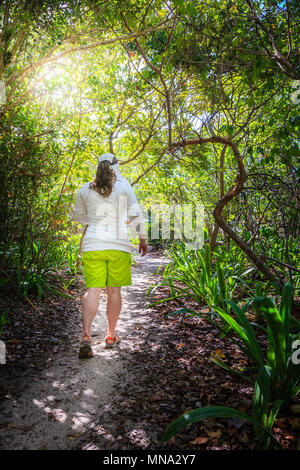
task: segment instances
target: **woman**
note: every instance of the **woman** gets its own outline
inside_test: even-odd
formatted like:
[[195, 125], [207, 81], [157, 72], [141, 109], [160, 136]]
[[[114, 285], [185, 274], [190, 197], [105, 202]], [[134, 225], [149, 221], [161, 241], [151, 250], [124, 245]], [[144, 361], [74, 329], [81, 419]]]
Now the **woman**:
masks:
[[95, 180], [89, 183], [85, 183], [77, 194], [72, 219], [88, 226], [84, 235], [82, 245], [82, 261], [87, 291], [82, 300], [82, 320], [83, 332], [79, 352], [79, 357], [93, 357], [90, 335], [91, 326], [98, 310], [99, 302], [99, 295], [106, 286], [108, 298], [106, 311], [108, 322], [108, 328], [105, 340], [105, 348], [113, 348], [120, 340], [119, 336], [114, 333], [122, 306], [121, 287], [131, 285], [131, 256], [132, 250], [128, 234], [128, 224], [134, 225], [140, 239], [139, 246], [139, 252], [143, 257], [148, 251], [143, 218], [133, 189], [120, 172], [118, 161], [112, 153], [105, 153], [99, 157]]

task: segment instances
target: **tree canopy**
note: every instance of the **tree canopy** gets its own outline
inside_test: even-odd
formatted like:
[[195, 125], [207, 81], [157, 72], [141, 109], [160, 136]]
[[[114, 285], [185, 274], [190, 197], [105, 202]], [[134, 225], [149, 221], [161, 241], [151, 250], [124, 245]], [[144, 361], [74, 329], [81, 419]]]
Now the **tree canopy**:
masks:
[[[76, 192], [83, 183], [93, 177], [97, 155], [107, 150], [118, 155], [124, 174], [134, 186], [144, 206], [149, 207], [156, 202], [181, 203], [202, 202], [205, 207], [206, 224], [212, 249], [220, 236], [230, 237], [269, 280], [283, 280], [289, 273], [274, 261], [294, 266], [297, 253], [291, 247], [299, 235], [299, 140], [299, 5], [292, 1], [155, 1], [5, 1], [1, 6], [0, 73], [2, 82], [1, 133], [1, 263], [4, 270], [17, 264], [21, 272], [29, 266], [38, 272], [51, 270], [57, 249], [65, 249], [71, 228], [68, 216]], [[271, 237], [276, 238], [281, 248], [279, 258], [272, 251]]]

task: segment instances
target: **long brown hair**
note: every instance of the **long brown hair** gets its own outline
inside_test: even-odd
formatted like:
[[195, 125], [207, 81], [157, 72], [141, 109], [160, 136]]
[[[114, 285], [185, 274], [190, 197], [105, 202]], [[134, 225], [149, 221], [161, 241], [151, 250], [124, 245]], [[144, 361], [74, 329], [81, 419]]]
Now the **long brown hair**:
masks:
[[95, 179], [90, 183], [89, 187], [97, 192], [104, 197], [108, 197], [111, 193], [116, 179], [116, 175], [114, 171], [111, 167], [109, 161], [101, 161], [98, 165]]

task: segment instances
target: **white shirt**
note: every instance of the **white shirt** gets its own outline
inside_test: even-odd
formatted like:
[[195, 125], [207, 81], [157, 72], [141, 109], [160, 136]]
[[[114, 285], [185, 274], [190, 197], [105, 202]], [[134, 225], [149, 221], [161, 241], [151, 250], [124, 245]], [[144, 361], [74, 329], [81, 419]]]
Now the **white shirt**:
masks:
[[111, 249], [125, 251], [131, 253], [132, 248], [128, 234], [128, 227], [129, 223], [141, 237], [146, 239], [144, 223], [143, 217], [133, 189], [126, 179], [118, 173], [112, 192], [108, 197], [104, 197], [89, 187], [89, 182], [84, 184], [77, 194], [74, 208], [71, 215], [71, 219], [88, 226], [82, 242], [82, 251], [104, 250]]

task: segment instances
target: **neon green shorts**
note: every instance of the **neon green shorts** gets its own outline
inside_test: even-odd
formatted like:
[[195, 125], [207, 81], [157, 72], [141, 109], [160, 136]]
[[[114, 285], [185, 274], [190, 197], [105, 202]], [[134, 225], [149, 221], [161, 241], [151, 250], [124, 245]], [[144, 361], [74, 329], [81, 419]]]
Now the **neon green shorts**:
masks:
[[94, 287], [104, 287], [108, 286], [117, 287], [131, 285], [132, 282], [131, 277], [131, 267], [132, 255], [127, 252], [119, 250], [110, 249], [106, 250], [87, 251], [82, 253], [82, 261], [86, 286], [87, 288]]

